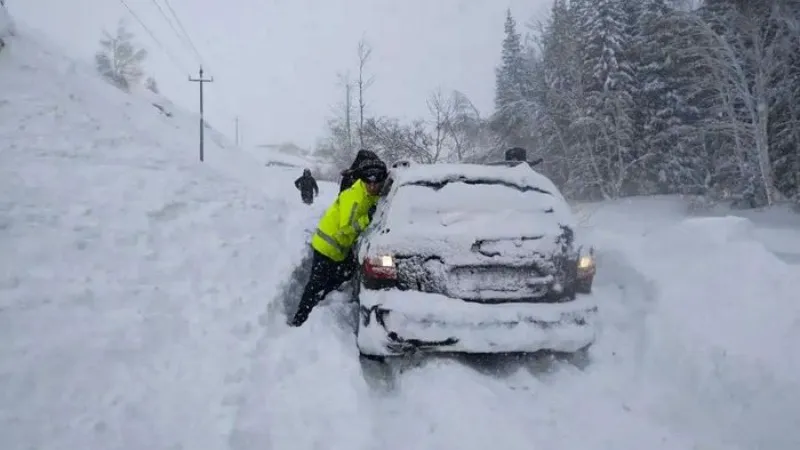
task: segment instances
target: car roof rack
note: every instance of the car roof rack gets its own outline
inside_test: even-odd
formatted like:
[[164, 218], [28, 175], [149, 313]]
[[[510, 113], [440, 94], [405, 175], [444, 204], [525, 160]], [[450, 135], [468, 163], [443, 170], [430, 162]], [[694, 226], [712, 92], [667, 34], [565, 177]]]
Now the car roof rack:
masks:
[[502, 166], [513, 167], [523, 163], [527, 163], [531, 167], [535, 167], [543, 162], [543, 158], [537, 158], [533, 160], [505, 160], [486, 162], [483, 164], [494, 166]]

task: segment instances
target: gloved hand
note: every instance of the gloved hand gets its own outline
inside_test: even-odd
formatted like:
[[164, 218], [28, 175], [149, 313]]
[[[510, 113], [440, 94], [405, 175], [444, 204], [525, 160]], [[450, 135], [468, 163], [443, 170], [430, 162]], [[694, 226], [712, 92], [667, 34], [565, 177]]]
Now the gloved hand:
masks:
[[376, 205], [373, 205], [368, 211], [368, 217], [370, 220], [371, 221], [376, 210]]

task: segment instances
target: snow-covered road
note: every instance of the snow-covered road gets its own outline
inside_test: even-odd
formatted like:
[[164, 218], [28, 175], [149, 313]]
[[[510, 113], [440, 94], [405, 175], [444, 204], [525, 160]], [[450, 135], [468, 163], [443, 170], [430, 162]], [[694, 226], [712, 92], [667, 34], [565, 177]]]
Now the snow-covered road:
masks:
[[787, 263], [800, 244], [791, 214], [782, 221], [762, 215], [690, 219], [677, 199], [641, 199], [581, 207], [585, 230], [598, 249], [597, 291], [604, 325], [588, 366], [582, 369], [561, 361], [445, 358], [428, 358], [393, 374], [359, 361], [346, 294], [333, 293], [299, 330], [285, 325], [284, 308], [298, 296], [307, 234], [337, 188], [326, 183], [317, 204], [302, 206], [291, 182], [299, 172], [265, 167], [237, 150], [209, 144], [206, 165], [195, 162], [194, 117], [178, 110], [168, 119], [151, 106], [156, 99], [125, 95], [94, 79], [90, 69], [60, 56], [25, 32], [0, 54], [0, 317], [0, 449], [143, 449], [239, 450], [508, 448], [513, 449], [747, 449], [796, 450], [800, 445], [800, 353], [793, 343], [800, 341], [800, 266]]
[[[797, 335], [798, 312], [791, 289], [798, 288], [797, 270], [774, 258], [758, 239], [762, 232], [743, 218], [686, 220], [680, 202], [647, 201], [618, 211], [628, 220], [619, 224], [613, 204], [586, 224], [600, 250], [597, 294], [601, 299], [604, 329], [593, 353], [593, 364], [582, 370], [561, 361], [530, 360], [524, 361], [429, 358], [401, 373], [387, 373], [370, 363], [361, 367], [353, 341], [352, 322], [344, 295], [333, 295], [300, 330], [285, 327], [282, 316], [273, 320], [270, 336], [257, 353], [230, 444], [237, 450], [261, 448], [267, 441], [275, 448], [389, 449], [482, 448], [497, 445], [507, 448], [654, 448], [675, 449], [796, 448], [800, 438], [797, 431], [800, 357], [790, 344]], [[772, 302], [753, 294], [760, 289], [772, 289]], [[746, 288], [729, 286], [728, 277], [742, 279]], [[744, 323], [746, 317], [775, 316]], [[718, 291], [717, 300], [704, 296]], [[742, 255], [754, 259], [743, 264]], [[274, 301], [282, 304], [282, 292]]]

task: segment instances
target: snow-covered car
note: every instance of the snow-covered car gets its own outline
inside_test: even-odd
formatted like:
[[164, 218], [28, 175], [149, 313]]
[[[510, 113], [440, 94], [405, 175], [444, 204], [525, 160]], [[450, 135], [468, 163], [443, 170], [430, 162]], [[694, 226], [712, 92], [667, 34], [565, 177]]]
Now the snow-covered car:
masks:
[[357, 343], [362, 356], [391, 356], [416, 351], [482, 353], [531, 353], [543, 350], [570, 354], [586, 349], [594, 342], [597, 306], [590, 294], [595, 268], [591, 253], [576, 243], [576, 223], [570, 207], [553, 183], [528, 165], [418, 164], [390, 174], [372, 222], [357, 243], [358, 264], [354, 293], [359, 309]]

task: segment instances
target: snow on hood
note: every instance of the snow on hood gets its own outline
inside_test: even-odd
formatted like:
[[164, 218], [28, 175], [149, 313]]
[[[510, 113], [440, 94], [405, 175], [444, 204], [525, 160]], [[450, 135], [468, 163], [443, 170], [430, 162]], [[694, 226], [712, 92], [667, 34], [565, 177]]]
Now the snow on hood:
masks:
[[462, 164], [442, 164], [407, 168], [395, 178], [391, 202], [382, 213], [384, 228], [369, 240], [374, 251], [402, 254], [427, 254], [445, 257], [461, 254], [478, 242], [484, 254], [525, 257], [535, 252], [549, 254], [558, 249], [557, 241], [565, 226], [575, 228], [575, 220], [569, 206], [550, 180], [523, 165], [512, 168]]

